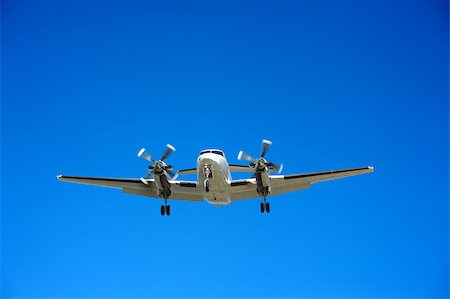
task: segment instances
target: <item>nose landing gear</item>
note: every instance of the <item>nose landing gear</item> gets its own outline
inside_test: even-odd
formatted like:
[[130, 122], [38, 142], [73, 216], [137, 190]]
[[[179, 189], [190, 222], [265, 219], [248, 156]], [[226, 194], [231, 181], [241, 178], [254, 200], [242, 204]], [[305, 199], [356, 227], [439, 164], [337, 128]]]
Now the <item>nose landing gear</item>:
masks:
[[209, 192], [209, 181], [207, 178], [204, 182], [204, 187], [206, 192]]
[[206, 178], [204, 182], [204, 187], [206, 192], [209, 192], [209, 180], [211, 176], [211, 166], [206, 165], [203, 170], [204, 174], [205, 174]]

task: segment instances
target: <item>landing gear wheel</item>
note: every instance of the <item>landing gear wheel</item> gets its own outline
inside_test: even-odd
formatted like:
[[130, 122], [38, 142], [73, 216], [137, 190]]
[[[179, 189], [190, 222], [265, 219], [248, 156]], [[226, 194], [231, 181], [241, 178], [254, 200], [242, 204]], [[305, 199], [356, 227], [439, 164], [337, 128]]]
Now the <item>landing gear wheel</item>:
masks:
[[266, 202], [268, 203], [265, 203], [265, 209], [267, 213], [270, 213], [270, 203]]
[[209, 192], [209, 182], [207, 179], [204, 184], [205, 186], [205, 191], [208, 192]]
[[170, 216], [170, 205], [168, 205], [165, 207], [166, 215]]
[[261, 213], [264, 213], [265, 207], [264, 203], [260, 203], [260, 209]]
[[165, 206], [163, 205], [161, 205], [161, 216], [164, 216], [165, 214]]

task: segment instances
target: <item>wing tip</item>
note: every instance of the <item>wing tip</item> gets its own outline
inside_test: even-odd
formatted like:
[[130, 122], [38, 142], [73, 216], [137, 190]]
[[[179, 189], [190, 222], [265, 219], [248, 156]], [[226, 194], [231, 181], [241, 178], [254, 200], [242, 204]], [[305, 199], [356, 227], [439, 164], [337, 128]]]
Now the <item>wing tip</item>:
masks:
[[60, 179], [64, 176], [62, 175], [58, 175], [55, 177], [59, 180], [62, 180]]
[[374, 167], [372, 166], [368, 166], [368, 170], [371, 172], [374, 172]]

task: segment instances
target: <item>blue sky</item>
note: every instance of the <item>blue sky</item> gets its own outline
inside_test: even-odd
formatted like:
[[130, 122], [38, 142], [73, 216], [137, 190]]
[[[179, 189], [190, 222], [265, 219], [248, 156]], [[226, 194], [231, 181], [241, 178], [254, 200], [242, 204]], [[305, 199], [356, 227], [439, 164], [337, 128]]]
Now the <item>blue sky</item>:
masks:
[[[448, 12], [448, 1], [251, 1], [247, 2], [71, 1], [2, 1], [1, 185], [1, 295], [7, 298], [93, 298], [97, 297], [174, 298], [276, 298], [374, 298], [448, 298], [449, 191]], [[374, 165], [376, 173], [314, 185], [311, 189], [271, 198], [271, 215], [260, 215], [258, 198], [218, 209], [206, 203], [171, 202], [172, 216], [159, 216], [161, 200], [124, 194], [118, 190], [59, 183], [56, 174], [119, 177], [138, 177], [146, 173], [146, 163], [135, 155], [142, 146], [158, 156], [168, 142], [178, 149], [168, 160], [179, 169], [193, 167], [199, 150], [216, 146], [224, 150], [230, 163], [237, 163], [236, 155], [241, 148], [257, 155], [263, 137], [274, 141], [267, 158], [285, 165], [284, 173], [297, 173]]]

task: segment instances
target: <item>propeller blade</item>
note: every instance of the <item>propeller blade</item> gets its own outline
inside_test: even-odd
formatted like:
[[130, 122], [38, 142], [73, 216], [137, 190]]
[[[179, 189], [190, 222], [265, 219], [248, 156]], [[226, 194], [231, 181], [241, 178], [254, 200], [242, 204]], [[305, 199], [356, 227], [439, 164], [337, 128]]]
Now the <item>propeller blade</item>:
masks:
[[146, 179], [152, 179], [153, 178], [153, 174], [150, 170], [144, 177]]
[[176, 172], [172, 170], [168, 170], [167, 172], [170, 177], [169, 179], [171, 180], [175, 180], [178, 176], [178, 172]]
[[166, 147], [166, 149], [163, 155], [160, 160], [163, 161], [166, 159], [167, 159], [168, 156], [175, 151], [176, 151], [175, 147], [171, 146], [173, 145], [167, 144]]
[[147, 149], [143, 148], [138, 152], [137, 156], [145, 159], [150, 162], [154, 162], [155, 161], [151, 156], [146, 150]]
[[243, 151], [240, 151], [238, 155], [238, 160], [245, 160], [250, 161], [252, 162], [256, 160], [255, 158], [248, 154]]
[[280, 173], [281, 173], [281, 172], [283, 169], [283, 164], [272, 163], [272, 165], [274, 169], [275, 172]]
[[272, 143], [271, 141], [267, 140], [262, 140], [261, 156], [263, 159], [266, 154], [268, 150]]
[[148, 185], [149, 184], [147, 180], [145, 179], [147, 178], [142, 177], [141, 176], [140, 181], [146, 185]]

